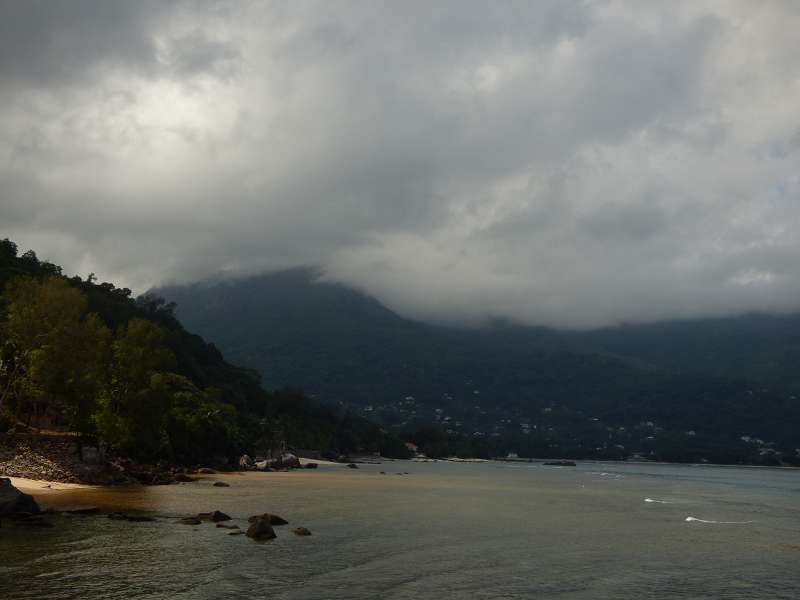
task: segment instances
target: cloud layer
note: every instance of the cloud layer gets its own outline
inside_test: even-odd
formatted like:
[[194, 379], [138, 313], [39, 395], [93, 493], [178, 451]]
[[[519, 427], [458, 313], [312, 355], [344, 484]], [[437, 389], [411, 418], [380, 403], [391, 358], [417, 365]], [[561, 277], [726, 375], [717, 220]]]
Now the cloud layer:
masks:
[[84, 276], [90, 271], [141, 290], [159, 283], [317, 263], [329, 277], [364, 289], [403, 313], [430, 319], [454, 321], [500, 316], [530, 323], [577, 327], [681, 317], [800, 309], [800, 63], [797, 45], [800, 11], [796, 2], [566, 2], [233, 2], [177, 3], [120, 1], [22, 2], [0, 0], [0, 233]]

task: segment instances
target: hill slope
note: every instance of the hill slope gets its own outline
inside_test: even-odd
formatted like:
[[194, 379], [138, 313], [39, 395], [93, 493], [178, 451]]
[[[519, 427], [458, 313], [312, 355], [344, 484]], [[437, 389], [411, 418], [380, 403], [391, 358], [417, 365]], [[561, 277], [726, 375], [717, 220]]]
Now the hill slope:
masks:
[[[177, 303], [181, 319], [223, 349], [234, 361], [258, 370], [269, 386], [298, 385], [326, 403], [345, 407], [405, 432], [435, 425], [454, 434], [487, 441], [496, 452], [514, 451], [521, 454], [619, 457], [637, 454], [671, 460], [774, 461], [773, 449], [791, 461], [800, 443], [794, 425], [800, 422], [800, 410], [789, 389], [795, 382], [782, 377], [781, 365], [765, 371], [772, 377], [763, 381], [787, 383], [785, 389], [770, 389], [756, 376], [764, 369], [742, 349], [727, 347], [727, 338], [755, 337], [764, 343], [748, 345], [769, 357], [774, 339], [758, 332], [757, 319], [631, 327], [580, 333], [497, 324], [479, 329], [445, 328], [404, 319], [369, 297], [344, 286], [316, 281], [314, 270], [295, 270], [234, 281], [210, 282], [161, 289], [156, 292]], [[792, 356], [791, 339], [786, 339], [782, 356]], [[709, 359], [694, 362], [692, 353]]]
[[[74, 408], [63, 401], [74, 380], [93, 377], [95, 395], [73, 394], [87, 409], [81, 432], [91, 441], [97, 432], [104, 398], [117, 398], [106, 419], [121, 415], [122, 399], [137, 407], [137, 419], [142, 420], [150, 414], [159, 414], [158, 427], [172, 428], [175, 439], [182, 435], [183, 454], [174, 457], [183, 461], [227, 454], [226, 459], [248, 452], [261, 451], [282, 440], [293, 446], [335, 452], [378, 450], [398, 457], [407, 455], [402, 442], [361, 417], [344, 416], [292, 390], [264, 390], [257, 371], [229, 364], [217, 347], [185, 329], [172, 312], [174, 307], [151, 295], [133, 299], [129, 290], [106, 283], [64, 277], [59, 266], [38, 259], [32, 250], [18, 257], [15, 243], [0, 239], [0, 401], [0, 434], [13, 424], [17, 417], [27, 410], [28, 420], [44, 417], [62, 430], [76, 425], [69, 420]], [[34, 353], [23, 354], [10, 334], [11, 282], [32, 281], [38, 293], [50, 283], [64, 297], [79, 298], [78, 303], [85, 301], [87, 311], [98, 317], [98, 328], [108, 328], [108, 344], [87, 344], [99, 354], [90, 361], [89, 350], [82, 348], [72, 372], [67, 373], [64, 361], [52, 360], [47, 369], [54, 375], [44, 383], [41, 376], [33, 383], [17, 384], [26, 368], [31, 374], [35, 370], [22, 361]], [[171, 366], [145, 367], [128, 360], [113, 362], [123, 340], [127, 326], [134, 322], [154, 324], [164, 350], [169, 352]], [[125, 369], [146, 371], [142, 385], [161, 384], [161, 388], [122, 395], [118, 374]], [[146, 458], [173, 458], [175, 443], [166, 451], [154, 447]], [[36, 297], [30, 295], [28, 304], [17, 302], [17, 310], [29, 309]], [[133, 440], [128, 446], [135, 449], [144, 447], [137, 436], [129, 435]], [[35, 410], [34, 398], [38, 405], [48, 407], [44, 415]], [[55, 304], [52, 313], [64, 312], [64, 304]], [[96, 364], [96, 373], [88, 373], [89, 363]], [[143, 431], [156, 429], [146, 422]], [[152, 325], [142, 330], [154, 335]], [[42, 357], [45, 351], [37, 348], [35, 352]], [[11, 406], [17, 416], [12, 420]]]

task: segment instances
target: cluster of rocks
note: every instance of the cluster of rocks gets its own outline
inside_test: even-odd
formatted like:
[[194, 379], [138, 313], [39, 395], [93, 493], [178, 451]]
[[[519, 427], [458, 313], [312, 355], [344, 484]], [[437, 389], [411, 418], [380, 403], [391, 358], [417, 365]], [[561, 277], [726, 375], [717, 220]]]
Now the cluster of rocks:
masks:
[[[275, 514], [267, 513], [251, 516], [248, 520], [248, 526], [245, 532], [238, 525], [230, 523], [233, 518], [219, 510], [178, 518], [176, 522], [184, 525], [197, 526], [205, 522], [214, 523], [217, 528], [229, 530], [229, 535], [245, 535], [257, 541], [262, 541], [277, 538], [274, 527], [289, 524], [287, 520]], [[40, 527], [53, 527], [52, 523], [44, 517], [40, 508], [33, 497], [16, 489], [8, 478], [0, 478], [0, 526], [2, 526], [2, 518], [7, 518], [21, 525]], [[160, 520], [156, 516], [118, 512], [112, 512], [107, 515], [108, 519], [133, 523], [156, 522]], [[84, 507], [82, 508], [66, 509], [60, 512], [76, 515], [96, 515], [101, 513], [97, 507]], [[292, 530], [297, 536], [310, 536], [312, 531], [305, 527], [297, 527]]]
[[130, 482], [123, 470], [105, 461], [96, 448], [84, 447], [81, 457], [74, 437], [65, 435], [18, 434], [0, 434], [0, 474], [11, 477], [19, 477], [65, 483], [109, 484]]
[[[30, 433], [0, 434], [0, 475], [64, 483], [81, 483], [97, 485], [112, 485], [138, 483], [145, 485], [164, 485], [197, 481], [193, 474], [209, 474], [233, 470], [223, 456], [209, 462], [216, 468], [200, 467], [193, 469], [183, 469], [167, 463], [147, 464], [112, 456], [105, 456], [96, 448], [87, 445], [79, 449], [76, 438], [70, 435], [49, 435]], [[240, 470], [266, 471], [282, 471], [303, 468], [299, 458], [292, 453], [285, 453], [277, 457], [257, 461], [244, 454], [237, 463]], [[317, 468], [317, 463], [307, 463], [304, 468]], [[215, 482], [216, 487], [227, 487], [226, 482]]]
[[268, 471], [282, 471], [302, 468], [302, 464], [297, 456], [291, 453], [284, 453], [279, 456], [260, 460], [255, 460], [246, 454], [239, 458], [239, 468], [243, 470]]

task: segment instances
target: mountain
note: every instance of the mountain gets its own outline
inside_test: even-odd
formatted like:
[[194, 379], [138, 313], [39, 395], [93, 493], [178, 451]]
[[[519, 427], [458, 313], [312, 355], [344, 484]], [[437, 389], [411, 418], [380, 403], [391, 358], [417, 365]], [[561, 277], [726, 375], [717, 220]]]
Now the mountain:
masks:
[[[399, 439], [358, 415], [342, 415], [293, 389], [266, 390], [257, 371], [231, 364], [218, 347], [186, 329], [173, 312], [174, 306], [152, 295], [133, 298], [129, 289], [78, 277], [65, 278], [59, 265], [40, 260], [32, 250], [18, 256], [17, 245], [8, 239], [0, 240], [0, 434], [24, 421], [81, 434], [88, 442], [97, 441], [104, 422], [109, 446], [124, 438], [120, 451], [136, 458], [193, 461], [217, 457], [234, 458], [245, 452], [266, 451], [283, 440], [291, 446], [328, 452], [377, 451], [397, 457], [407, 456], [407, 450]], [[87, 343], [77, 344], [75, 333], [85, 332]], [[139, 372], [135, 393], [124, 376], [132, 380]], [[163, 361], [151, 361], [154, 354], [163, 355]], [[73, 315], [72, 320], [60, 318], [60, 313]]]
[[461, 439], [486, 452], [515, 452], [521, 455], [620, 458], [638, 455], [667, 460], [764, 463], [798, 461], [800, 406], [795, 397], [799, 378], [792, 363], [800, 348], [800, 318], [760, 316], [612, 328], [586, 332], [568, 332], [496, 322], [477, 329], [444, 327], [402, 318], [371, 297], [342, 285], [321, 281], [314, 269], [298, 269], [237, 280], [213, 281], [153, 290], [176, 304], [181, 320], [218, 346], [235, 362], [258, 370], [267, 386], [298, 386], [326, 404], [367, 416], [417, 441], [424, 438], [431, 444]]

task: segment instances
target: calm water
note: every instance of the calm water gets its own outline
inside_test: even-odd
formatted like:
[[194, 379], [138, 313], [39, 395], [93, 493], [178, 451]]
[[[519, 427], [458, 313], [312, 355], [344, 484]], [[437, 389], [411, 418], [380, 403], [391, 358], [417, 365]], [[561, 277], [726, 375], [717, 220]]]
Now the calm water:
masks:
[[[211, 481], [175, 486], [62, 493], [56, 498], [62, 503], [153, 510], [153, 515], [178, 515], [220, 509], [244, 526], [248, 515], [269, 511], [312, 529], [313, 537], [296, 537], [287, 527], [277, 528], [278, 539], [261, 544], [207, 524], [193, 528], [165, 519], [155, 523], [125, 523], [101, 517], [57, 516], [55, 529], [30, 531], [5, 525], [0, 531], [0, 595], [4, 598], [121, 598], [438, 599], [458, 598], [659, 599], [800, 599], [800, 471], [647, 465], [583, 464], [574, 469], [521, 464], [389, 463], [348, 470], [336, 465], [309, 472], [224, 476], [230, 488], [212, 488]], [[686, 521], [687, 517], [729, 523]]]

